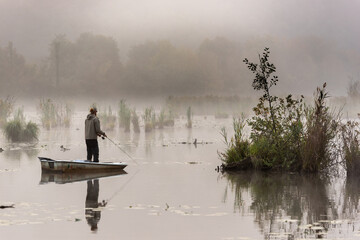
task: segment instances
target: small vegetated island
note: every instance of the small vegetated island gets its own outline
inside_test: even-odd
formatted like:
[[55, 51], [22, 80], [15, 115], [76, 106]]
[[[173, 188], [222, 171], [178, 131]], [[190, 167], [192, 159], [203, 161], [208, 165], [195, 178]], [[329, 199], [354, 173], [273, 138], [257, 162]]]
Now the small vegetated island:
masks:
[[[221, 167], [225, 171], [254, 169], [296, 172], [317, 172], [330, 171], [339, 169], [339, 164], [343, 165], [349, 175], [355, 175], [360, 169], [360, 155], [358, 139], [359, 129], [357, 122], [353, 121], [342, 123], [340, 116], [340, 111], [331, 110], [326, 104], [326, 99], [329, 95], [326, 89], [326, 83], [316, 89], [313, 104], [306, 104], [303, 95], [296, 100], [291, 94], [284, 98], [272, 95], [271, 89], [278, 84], [278, 77], [274, 75], [276, 68], [273, 63], [269, 62], [269, 49], [265, 48], [263, 53], [259, 57], [259, 63], [252, 63], [247, 59], [243, 60], [251, 72], [255, 75], [252, 84], [254, 90], [264, 93], [259, 99], [258, 104], [253, 108], [254, 116], [247, 120], [243, 116], [233, 120], [234, 136], [229, 139], [226, 130], [222, 128], [221, 133], [227, 146], [223, 152], [219, 152], [219, 156], [223, 163]], [[250, 128], [250, 135], [246, 138], [243, 131], [247, 124]]]

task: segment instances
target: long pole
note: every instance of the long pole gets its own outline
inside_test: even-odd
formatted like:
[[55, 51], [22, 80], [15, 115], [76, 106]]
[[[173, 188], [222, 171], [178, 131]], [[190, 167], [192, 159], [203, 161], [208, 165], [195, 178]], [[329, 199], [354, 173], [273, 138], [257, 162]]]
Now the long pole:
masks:
[[105, 137], [116, 146], [124, 153], [132, 160], [138, 165], [138, 163], [124, 150], [117, 144], [107, 136]]

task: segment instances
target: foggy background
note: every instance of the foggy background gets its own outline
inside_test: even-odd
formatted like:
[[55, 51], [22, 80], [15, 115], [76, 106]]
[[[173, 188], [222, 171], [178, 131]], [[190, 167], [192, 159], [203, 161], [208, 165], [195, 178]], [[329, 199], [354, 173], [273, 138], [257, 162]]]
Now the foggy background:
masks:
[[118, 0], [65, 0], [59, 1], [37, 0], [0, 0], [0, 93], [2, 97], [10, 94], [23, 97], [46, 96], [69, 96], [78, 97], [91, 95], [141, 98], [154, 97], [204, 95], [234, 95], [249, 96], [253, 95], [251, 74], [242, 61], [245, 57], [252, 61], [258, 61], [258, 55], [266, 47], [271, 48], [270, 61], [275, 64], [279, 78], [276, 92], [311, 95], [316, 87], [326, 81], [331, 95], [347, 95], [348, 82], [359, 80], [360, 50], [359, 40], [360, 36], [359, 21], [360, 1], [310, 0], [265, 0], [253, 1], [231, 0], [186, 0], [178, 1], [156, 0]]

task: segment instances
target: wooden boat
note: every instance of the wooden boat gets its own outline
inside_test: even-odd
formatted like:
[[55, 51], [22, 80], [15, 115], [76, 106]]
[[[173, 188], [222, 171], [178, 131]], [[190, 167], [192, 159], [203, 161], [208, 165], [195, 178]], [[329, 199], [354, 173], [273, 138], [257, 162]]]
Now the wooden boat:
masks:
[[88, 180], [104, 178], [113, 177], [128, 174], [123, 170], [118, 170], [114, 171], [88, 171], [58, 172], [42, 171], [41, 177], [40, 184], [54, 183], [59, 184], [73, 183], [75, 182], [88, 181]]
[[42, 157], [38, 157], [41, 163], [41, 167], [43, 171], [69, 172], [72, 171], [116, 171], [124, 169], [127, 165], [126, 163], [118, 162], [93, 162], [85, 160], [55, 160], [48, 158]]

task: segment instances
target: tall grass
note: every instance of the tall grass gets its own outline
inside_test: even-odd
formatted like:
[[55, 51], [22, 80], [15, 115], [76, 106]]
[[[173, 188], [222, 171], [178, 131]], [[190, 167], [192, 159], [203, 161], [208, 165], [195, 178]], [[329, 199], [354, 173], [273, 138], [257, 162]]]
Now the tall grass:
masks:
[[168, 127], [174, 126], [174, 123], [175, 115], [171, 107], [168, 108], [168, 112], [166, 115], [165, 113], [164, 126], [170, 126]]
[[347, 172], [348, 176], [359, 176], [360, 170], [360, 151], [359, 140], [360, 132], [359, 123], [354, 121], [349, 121], [341, 125], [341, 130], [342, 152], [342, 163]]
[[335, 138], [339, 129], [339, 115], [332, 113], [326, 105], [325, 101], [329, 94], [325, 90], [326, 84], [324, 84], [322, 88], [317, 88], [314, 98], [314, 107], [306, 109], [306, 121], [305, 125], [306, 127], [304, 141], [304, 146], [302, 150], [302, 157], [303, 161], [302, 166], [304, 171], [311, 172], [316, 172], [330, 166], [335, 162], [337, 155], [337, 150]]
[[131, 112], [131, 120], [133, 127], [134, 132], [136, 133], [140, 133], [139, 120], [139, 118], [136, 112], [136, 111], [135, 107]]
[[160, 129], [164, 128], [166, 115], [165, 116], [165, 111], [166, 110], [162, 109], [159, 114], [157, 124], [158, 128]]
[[70, 104], [66, 103], [63, 107], [63, 105], [60, 105], [60, 116], [59, 114], [60, 122], [60, 126], [63, 126], [67, 128], [70, 127], [71, 123], [71, 119], [73, 114], [72, 106]]
[[187, 128], [192, 128], [192, 113], [190, 105], [187, 110], [187, 125], [186, 123]]
[[242, 115], [240, 119], [233, 118], [233, 124], [234, 136], [228, 139], [228, 135], [225, 127], [221, 128], [221, 134], [227, 147], [225, 152], [218, 152], [220, 159], [227, 164], [227, 169], [237, 168], [238, 169], [246, 169], [251, 168], [250, 155], [250, 143], [244, 135], [244, 129], [246, 125], [245, 115]]
[[126, 132], [130, 132], [131, 118], [131, 112], [130, 108], [126, 108], [124, 114], [123, 118], [124, 130]]
[[99, 108], [99, 112], [98, 116], [101, 121], [101, 128], [105, 131], [109, 131], [114, 130], [116, 122], [116, 116], [113, 112], [111, 106], [107, 106], [109, 107], [104, 109], [106, 110], [101, 111]]
[[126, 100], [125, 99], [121, 99], [119, 103], [119, 109], [118, 113], [119, 119], [119, 126], [121, 127], [125, 127], [125, 124], [127, 116], [125, 115], [127, 115], [128, 107], [126, 103]]
[[145, 132], [151, 132], [153, 129], [155, 125], [155, 113], [153, 107], [147, 107], [146, 109], [145, 107], [143, 118], [145, 126]]
[[43, 127], [49, 130], [50, 128], [61, 127], [70, 127], [71, 121], [71, 120], [73, 113], [71, 105], [67, 103], [64, 105], [55, 103], [54, 100], [50, 99], [43, 99], [45, 98], [41, 99], [38, 108], [40, 111], [40, 116], [41, 122]]
[[58, 125], [58, 119], [60, 118], [59, 115], [58, 108], [52, 99], [46, 99], [42, 98], [44, 99], [40, 99], [39, 107], [40, 111], [41, 119], [42, 126], [49, 130], [50, 128], [55, 127]]
[[36, 124], [30, 121], [26, 122], [23, 112], [23, 108], [19, 108], [14, 114], [14, 118], [10, 121], [6, 123], [4, 130], [5, 137], [10, 141], [13, 142], [31, 142], [35, 140], [38, 140], [39, 128]]
[[0, 99], [0, 127], [4, 127], [6, 124], [8, 118], [11, 114], [13, 109], [14, 104], [14, 100], [13, 97], [8, 97], [4, 99]]

